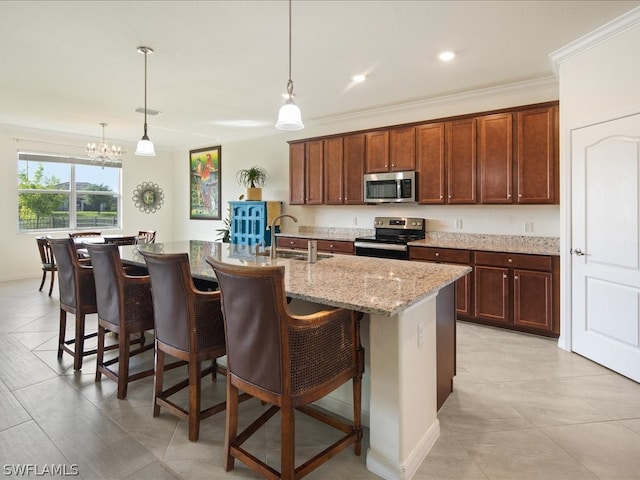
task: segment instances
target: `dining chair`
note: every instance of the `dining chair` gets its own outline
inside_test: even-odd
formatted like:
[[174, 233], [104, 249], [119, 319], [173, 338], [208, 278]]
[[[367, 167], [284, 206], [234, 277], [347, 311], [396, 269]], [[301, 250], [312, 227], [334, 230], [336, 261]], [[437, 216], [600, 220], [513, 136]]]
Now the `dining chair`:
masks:
[[[221, 290], [221, 299], [227, 346], [227, 400], [225, 442], [225, 471], [233, 470], [236, 458], [265, 478], [300, 479], [352, 444], [356, 455], [361, 454], [361, 382], [364, 369], [364, 350], [360, 344], [359, 326], [361, 314], [346, 309], [338, 308], [302, 316], [289, 313], [285, 291], [283, 266], [242, 266], [227, 264], [208, 256], [207, 261], [213, 268]], [[339, 430], [344, 434], [335, 442], [296, 468], [295, 463], [295, 414], [296, 410]], [[245, 442], [280, 410], [281, 446], [280, 472], [242, 446]], [[348, 422], [310, 405], [350, 380], [353, 386], [353, 422]], [[271, 406], [241, 432], [238, 432], [239, 408], [236, 395], [240, 389]]]
[[[126, 399], [128, 383], [153, 375], [153, 368], [131, 373], [130, 368], [130, 358], [153, 348], [153, 343], [145, 344], [145, 332], [154, 328], [154, 316], [150, 280], [149, 276], [129, 276], [123, 266], [117, 244], [86, 244], [94, 271], [98, 319], [98, 339], [95, 381], [100, 382], [103, 374], [117, 383], [117, 399]], [[118, 356], [104, 361], [105, 343], [105, 334], [109, 331], [115, 333], [118, 339]], [[117, 371], [110, 367], [117, 363]], [[131, 349], [133, 344], [137, 344], [137, 348]], [[137, 336], [132, 341], [131, 336]]]
[[151, 243], [155, 243], [156, 235], [156, 231], [154, 230], [141, 230], [138, 232], [137, 239], [137, 243], [142, 244]]
[[[88, 259], [80, 259], [77, 254], [73, 239], [69, 238], [56, 239], [47, 238], [53, 252], [58, 271], [58, 276], [60, 312], [60, 320], [57, 358], [62, 358], [63, 352], [71, 354], [74, 359], [74, 370], [81, 370], [84, 356], [96, 353], [96, 349], [84, 351], [84, 343], [86, 339], [95, 337], [98, 333], [85, 334], [85, 315], [97, 313], [96, 293], [93, 269]], [[67, 313], [75, 315], [75, 339], [65, 340]], [[73, 344], [73, 348], [68, 347]]]
[[50, 272], [51, 279], [50, 282], [50, 287], [48, 295], [51, 296], [53, 288], [55, 275], [57, 268], [53, 254], [47, 238], [42, 236], [36, 238], [41, 260], [42, 276], [41, 284], [38, 291], [42, 291], [46, 278], [47, 272]]
[[[199, 439], [200, 421], [224, 410], [226, 402], [221, 402], [201, 411], [201, 378], [210, 373], [215, 382], [217, 372], [224, 373], [224, 369], [217, 367], [216, 359], [225, 355], [226, 350], [223, 321], [220, 306], [220, 291], [205, 292], [197, 290], [192, 279], [189, 263], [188, 254], [155, 254], [139, 251], [145, 260], [151, 280], [155, 322], [155, 366], [153, 416], [159, 416], [161, 406], [182, 420], [188, 420], [188, 437], [191, 442]], [[165, 353], [188, 363], [188, 379], [163, 390]], [[169, 399], [170, 396], [188, 386], [189, 390], [188, 410]], [[210, 361], [212, 365], [202, 370], [201, 362]]]
[[69, 237], [73, 239], [77, 254], [80, 258], [84, 259], [88, 259], [88, 252], [84, 247], [84, 243], [103, 243], [102, 232], [98, 231], [80, 231], [82, 232], [69, 233]]

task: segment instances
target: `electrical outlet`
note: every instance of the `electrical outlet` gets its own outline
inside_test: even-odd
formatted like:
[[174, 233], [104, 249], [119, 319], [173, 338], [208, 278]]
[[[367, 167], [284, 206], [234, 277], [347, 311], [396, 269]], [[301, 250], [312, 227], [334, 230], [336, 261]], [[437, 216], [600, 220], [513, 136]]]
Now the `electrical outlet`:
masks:
[[422, 346], [424, 342], [424, 322], [420, 322], [417, 327], [417, 333], [418, 347], [422, 347]]
[[353, 226], [357, 226], [358, 220], [357, 222], [357, 217], [353, 217]]
[[455, 228], [458, 229], [462, 229], [462, 219], [456, 219], [455, 222]]
[[533, 222], [525, 222], [524, 227], [524, 229], [525, 233], [529, 233], [533, 232], [534, 226]]

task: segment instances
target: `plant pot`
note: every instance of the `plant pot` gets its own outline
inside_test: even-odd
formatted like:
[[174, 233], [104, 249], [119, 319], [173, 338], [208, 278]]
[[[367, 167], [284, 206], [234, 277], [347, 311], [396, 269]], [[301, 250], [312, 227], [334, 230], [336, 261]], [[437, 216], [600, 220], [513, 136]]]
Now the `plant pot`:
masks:
[[248, 187], [246, 190], [246, 195], [245, 200], [259, 201], [262, 200], [262, 188], [255, 187], [255, 188]]

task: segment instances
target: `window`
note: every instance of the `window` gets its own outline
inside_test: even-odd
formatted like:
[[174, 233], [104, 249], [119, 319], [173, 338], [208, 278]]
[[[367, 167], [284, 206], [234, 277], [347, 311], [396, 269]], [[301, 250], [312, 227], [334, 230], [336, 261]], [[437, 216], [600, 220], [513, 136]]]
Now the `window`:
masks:
[[119, 228], [121, 224], [121, 164], [109, 162], [103, 163], [81, 158], [18, 152], [18, 232], [45, 230], [93, 229]]

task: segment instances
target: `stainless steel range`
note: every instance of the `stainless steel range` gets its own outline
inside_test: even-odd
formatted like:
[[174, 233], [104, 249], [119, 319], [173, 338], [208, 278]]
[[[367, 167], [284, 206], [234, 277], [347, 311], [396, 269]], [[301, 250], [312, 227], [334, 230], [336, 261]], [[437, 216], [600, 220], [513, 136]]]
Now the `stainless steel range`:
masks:
[[425, 219], [420, 218], [402, 217], [375, 217], [374, 222], [375, 232], [375, 236], [356, 238], [354, 243], [356, 255], [384, 258], [409, 259], [408, 247], [406, 243], [425, 238]]

